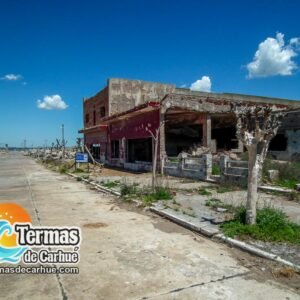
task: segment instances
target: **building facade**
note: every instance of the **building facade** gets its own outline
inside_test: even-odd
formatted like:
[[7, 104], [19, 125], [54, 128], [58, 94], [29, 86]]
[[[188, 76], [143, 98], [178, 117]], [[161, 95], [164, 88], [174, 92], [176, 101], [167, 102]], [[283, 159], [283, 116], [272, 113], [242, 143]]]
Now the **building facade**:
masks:
[[[83, 100], [83, 119], [84, 127], [79, 132], [84, 134], [84, 142], [95, 158], [107, 164], [137, 170], [147, 170], [151, 168], [154, 145], [151, 133], [155, 134], [159, 128], [159, 160], [169, 157], [176, 157], [179, 153], [204, 146], [210, 148], [212, 153], [224, 150], [230, 150], [234, 152], [243, 152], [243, 145], [236, 139], [235, 128], [236, 121], [235, 116], [231, 111], [232, 102], [256, 104], [263, 103], [280, 107], [288, 107], [296, 110], [300, 108], [300, 102], [282, 99], [233, 94], [224, 94], [197, 92], [179, 88], [174, 85], [134, 80], [112, 78], [108, 80], [106, 87], [93, 97]], [[283, 159], [297, 158], [300, 148], [300, 125], [299, 121], [300, 111], [288, 115], [279, 132], [270, 145], [270, 150], [274, 158]]]

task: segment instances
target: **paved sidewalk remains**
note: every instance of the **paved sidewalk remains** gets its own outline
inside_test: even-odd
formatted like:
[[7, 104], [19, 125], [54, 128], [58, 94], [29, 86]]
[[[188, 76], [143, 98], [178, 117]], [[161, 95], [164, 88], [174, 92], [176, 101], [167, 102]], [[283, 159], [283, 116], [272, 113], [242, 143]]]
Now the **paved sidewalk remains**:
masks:
[[37, 217], [43, 226], [81, 226], [83, 238], [80, 249], [81, 259], [79, 265], [80, 272], [78, 275], [64, 274], [58, 277], [54, 275], [1, 275], [0, 288], [2, 297], [6, 299], [153, 299], [265, 299], [267, 294], [270, 299], [300, 299], [299, 291], [275, 281], [270, 277], [259, 277], [253, 268], [243, 266], [230, 249], [226, 246], [195, 235], [183, 228], [150, 213], [144, 213], [140, 210], [136, 211], [132, 205], [127, 205], [111, 196], [101, 193], [97, 190], [90, 190], [91, 186], [79, 182], [68, 176], [55, 173], [46, 169], [34, 161], [19, 154], [9, 154], [0, 161], [0, 202], [16, 202], [23, 206], [32, 217], [34, 223], [38, 224]]

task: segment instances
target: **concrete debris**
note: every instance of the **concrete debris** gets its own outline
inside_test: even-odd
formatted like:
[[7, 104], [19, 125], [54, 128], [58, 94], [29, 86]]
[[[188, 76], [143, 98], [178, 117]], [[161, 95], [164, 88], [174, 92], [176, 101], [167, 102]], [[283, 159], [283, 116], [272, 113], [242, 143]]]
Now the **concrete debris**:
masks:
[[178, 154], [178, 159], [184, 159], [191, 156], [189, 153], [183, 151]]
[[279, 171], [277, 170], [268, 170], [268, 179], [272, 182], [274, 182], [278, 180], [279, 178]]
[[217, 153], [213, 155], [213, 160], [215, 161], [219, 161], [220, 157], [220, 156], [224, 155], [229, 157], [230, 160], [240, 161], [241, 159], [237, 154], [231, 151], [227, 151], [223, 150], [225, 151], [220, 151]]
[[[40, 148], [42, 149], [32, 149], [28, 150], [23, 154], [26, 156], [30, 156], [36, 158], [38, 158], [44, 160], [48, 160], [50, 159], [55, 160], [59, 160], [63, 158], [63, 151], [61, 150], [54, 150], [46, 149]], [[75, 159], [76, 149], [72, 149], [65, 149], [64, 154], [64, 158], [67, 159]]]
[[211, 149], [207, 147], [205, 147], [200, 144], [193, 144], [193, 146], [189, 149], [188, 153], [193, 157], [199, 157], [203, 155], [204, 154], [211, 153]]

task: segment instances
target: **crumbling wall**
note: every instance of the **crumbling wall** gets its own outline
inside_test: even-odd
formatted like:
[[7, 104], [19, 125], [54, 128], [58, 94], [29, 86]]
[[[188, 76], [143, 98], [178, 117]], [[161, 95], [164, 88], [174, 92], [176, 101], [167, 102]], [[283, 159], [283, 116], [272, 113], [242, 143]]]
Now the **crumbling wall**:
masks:
[[[88, 128], [97, 125], [101, 124], [101, 120], [104, 116], [101, 116], [101, 111], [103, 114], [103, 107], [106, 117], [108, 114], [108, 88], [106, 87], [94, 96], [90, 98], [84, 100], [83, 108], [84, 128]], [[95, 117], [96, 115], [95, 121], [95, 125], [93, 121], [94, 110], [95, 112]], [[89, 115], [89, 119], [87, 122], [86, 117], [87, 113]]]
[[290, 161], [288, 160], [296, 161], [300, 162], [300, 112], [293, 112], [295, 113], [290, 113], [285, 117], [281, 126], [278, 131], [278, 133], [283, 134], [284, 134], [287, 139], [287, 147], [285, 151], [269, 151], [269, 154], [274, 158], [280, 160], [285, 160]]
[[171, 162], [164, 162], [164, 172], [165, 174], [177, 177], [183, 177], [187, 178], [205, 180], [209, 179], [212, 173], [212, 154], [205, 154], [200, 158], [194, 158], [182, 157], [177, 163]]
[[85, 145], [89, 148], [94, 144], [100, 144], [100, 157], [101, 161], [105, 161], [107, 156], [107, 150], [108, 152], [107, 145], [107, 131], [106, 129], [102, 129], [93, 132], [89, 132], [84, 134], [84, 141]]
[[112, 115], [126, 111], [146, 102], [159, 102], [166, 94], [170, 93], [175, 90], [175, 85], [157, 83], [151, 82], [147, 82], [139, 80], [135, 80], [119, 79], [113, 78], [108, 80], [109, 94], [109, 115]]
[[288, 144], [287, 151], [289, 154], [290, 159], [293, 161], [300, 161], [300, 130], [288, 130], [286, 133], [286, 134], [288, 138]]
[[222, 173], [221, 178], [221, 182], [226, 183], [228, 183], [241, 186], [246, 186], [247, 184], [248, 172], [248, 161], [241, 161], [231, 160], [229, 156], [225, 155], [221, 155], [220, 158], [220, 168]]
[[300, 162], [300, 129], [296, 130], [288, 130], [284, 133], [287, 138], [287, 147], [285, 151], [269, 151], [269, 154], [272, 158], [280, 160], [292, 161], [296, 161]]

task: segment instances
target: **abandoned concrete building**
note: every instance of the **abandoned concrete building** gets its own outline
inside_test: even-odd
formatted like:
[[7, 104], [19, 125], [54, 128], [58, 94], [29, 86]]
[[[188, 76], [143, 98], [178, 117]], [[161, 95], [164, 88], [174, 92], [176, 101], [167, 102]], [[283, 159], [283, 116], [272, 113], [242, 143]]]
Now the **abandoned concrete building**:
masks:
[[109, 165], [136, 170], [149, 170], [152, 164], [153, 144], [150, 131], [154, 133], [156, 129], [160, 128], [158, 157], [159, 161], [169, 158], [176, 157], [183, 151], [197, 155], [197, 149], [203, 146], [209, 148], [211, 153], [226, 150], [238, 153], [244, 152], [244, 148], [241, 142], [237, 140], [235, 133], [235, 126], [236, 120], [235, 116], [231, 111], [231, 102], [263, 103], [272, 104], [278, 107], [289, 107], [295, 109], [285, 119], [277, 135], [271, 142], [269, 152], [274, 158], [286, 160], [300, 160], [300, 101], [234, 94], [208, 93], [192, 91], [188, 89], [178, 88], [174, 85], [132, 80], [111, 78], [107, 81], [107, 86], [93, 97], [83, 100], [84, 127], [79, 132], [84, 134], [84, 142], [95, 158]]

